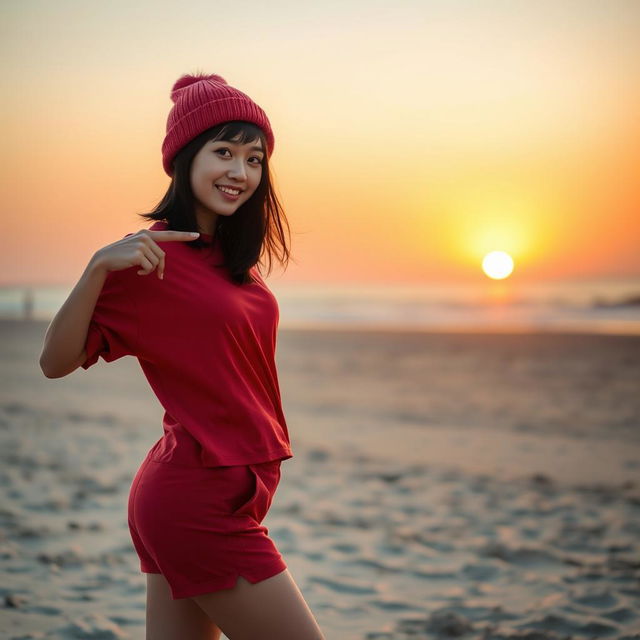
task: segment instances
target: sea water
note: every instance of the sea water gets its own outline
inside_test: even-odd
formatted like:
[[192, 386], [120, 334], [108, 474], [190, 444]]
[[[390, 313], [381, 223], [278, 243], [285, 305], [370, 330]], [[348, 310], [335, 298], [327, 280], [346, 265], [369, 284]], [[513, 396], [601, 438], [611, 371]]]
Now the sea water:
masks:
[[[281, 328], [345, 328], [450, 331], [569, 331], [628, 334], [640, 334], [640, 277], [597, 280], [549, 281], [543, 283], [517, 284], [506, 281], [490, 281], [476, 285], [444, 284], [435, 283], [420, 285], [394, 284], [381, 285], [365, 284], [293, 284], [269, 281], [269, 285], [279, 302]], [[0, 317], [15, 318], [51, 319], [63, 303], [73, 286], [16, 285], [0, 288]]]

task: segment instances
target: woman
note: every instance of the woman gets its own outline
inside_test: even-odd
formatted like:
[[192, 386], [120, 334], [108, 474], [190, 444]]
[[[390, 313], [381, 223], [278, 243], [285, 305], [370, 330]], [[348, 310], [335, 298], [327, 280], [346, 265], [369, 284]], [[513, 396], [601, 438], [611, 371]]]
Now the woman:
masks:
[[153, 212], [141, 215], [154, 224], [96, 251], [78, 283], [47, 329], [40, 365], [47, 378], [64, 377], [79, 367], [89, 368], [101, 357], [108, 362], [134, 354], [164, 410], [163, 435], [152, 447], [133, 480], [129, 497], [129, 530], [143, 570], [147, 575], [147, 637], [154, 640], [215, 639], [223, 632], [232, 640], [282, 639], [322, 640], [322, 633], [262, 522], [280, 479], [280, 462], [292, 457], [287, 427], [282, 410], [275, 361], [278, 306], [255, 266], [265, 253], [270, 268], [273, 255], [285, 266], [289, 256], [285, 234], [286, 219], [271, 184], [268, 161], [274, 149], [274, 136], [267, 116], [257, 104], [218, 75], [184, 75], [173, 85], [171, 110], [162, 149], [164, 170], [173, 179], [167, 192]]

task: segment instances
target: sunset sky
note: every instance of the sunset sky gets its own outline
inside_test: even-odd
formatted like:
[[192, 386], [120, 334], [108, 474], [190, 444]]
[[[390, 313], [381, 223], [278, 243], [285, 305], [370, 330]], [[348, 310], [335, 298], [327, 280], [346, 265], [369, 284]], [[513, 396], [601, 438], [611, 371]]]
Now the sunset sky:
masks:
[[74, 284], [95, 250], [147, 225], [135, 215], [152, 209], [170, 184], [162, 169], [160, 153], [173, 83], [183, 73], [218, 73], [259, 103], [271, 119], [276, 141], [272, 165], [292, 229], [293, 264], [270, 277], [281, 282], [470, 283], [482, 280], [481, 259], [492, 250], [507, 251], [516, 262], [512, 278], [525, 282], [592, 277], [640, 276], [640, 3], [635, 1], [416, 1], [232, 2], [51, 2], [27, 0], [1, 4], [0, 37], [2, 57], [2, 222], [1, 284]]

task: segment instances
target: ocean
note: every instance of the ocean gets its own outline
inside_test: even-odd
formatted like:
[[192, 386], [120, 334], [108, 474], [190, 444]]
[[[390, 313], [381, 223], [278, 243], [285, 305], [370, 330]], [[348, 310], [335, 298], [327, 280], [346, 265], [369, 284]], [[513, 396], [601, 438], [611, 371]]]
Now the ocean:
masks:
[[[640, 276], [634, 278], [547, 282], [536, 284], [516, 284], [506, 281], [490, 281], [480, 286], [433, 284], [424, 285], [286, 284], [277, 281], [267, 282], [280, 303], [280, 328], [345, 328], [440, 331], [560, 331], [640, 335]], [[63, 303], [73, 286], [16, 285], [0, 287], [0, 318], [19, 318], [51, 319]]]

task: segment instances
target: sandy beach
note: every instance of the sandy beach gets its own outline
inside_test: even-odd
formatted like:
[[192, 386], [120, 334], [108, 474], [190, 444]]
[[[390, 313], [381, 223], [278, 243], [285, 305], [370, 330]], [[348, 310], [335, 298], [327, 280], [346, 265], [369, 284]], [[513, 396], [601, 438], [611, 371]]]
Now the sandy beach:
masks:
[[[640, 638], [640, 336], [539, 333], [507, 334], [281, 330], [278, 345], [279, 379], [295, 457], [283, 463], [281, 482], [265, 524], [329, 640], [451, 638], [516, 639]], [[127, 531], [127, 497], [133, 476], [149, 448], [162, 434], [162, 410], [134, 358], [126, 358], [52, 381], [44, 377], [37, 363], [47, 322], [0, 321], [0, 497], [0, 637], [10, 639], [144, 639], [145, 579]]]

